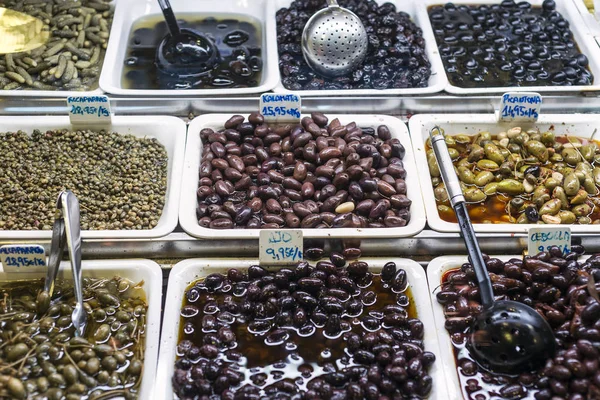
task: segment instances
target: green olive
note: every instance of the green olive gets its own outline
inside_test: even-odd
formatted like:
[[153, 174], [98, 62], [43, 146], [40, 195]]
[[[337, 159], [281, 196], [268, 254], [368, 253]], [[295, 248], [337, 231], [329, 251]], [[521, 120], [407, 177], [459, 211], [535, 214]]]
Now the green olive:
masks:
[[552, 215], [557, 214], [561, 207], [561, 201], [557, 199], [551, 199], [542, 205], [538, 212], [539, 214], [540, 215], [548, 214]]
[[477, 203], [481, 202], [485, 200], [487, 196], [479, 189], [475, 187], [469, 187], [463, 194], [465, 198], [466, 201], [470, 203]]
[[553, 190], [552, 195], [553, 197], [559, 199], [561, 202], [561, 208], [567, 210], [570, 206], [570, 204], [568, 199], [563, 188], [560, 186], [558, 186]]
[[475, 176], [475, 174], [468, 168], [464, 167], [460, 166], [462, 167], [458, 167], [458, 176], [460, 180], [464, 183], [468, 185], [470, 185], [474, 184]]
[[488, 171], [482, 171], [478, 173], [474, 179], [474, 184], [480, 187], [482, 187], [486, 185], [494, 180], [494, 175], [492, 172]]
[[562, 157], [563, 157], [564, 161], [570, 165], [575, 165], [579, 162], [581, 161], [580, 153], [575, 149], [573, 148], [564, 148], [561, 153]]
[[562, 225], [563, 224], [571, 224], [575, 223], [576, 219], [576, 218], [575, 214], [570, 211], [565, 210], [561, 210], [560, 212], [559, 210], [558, 216], [561, 220]]
[[586, 203], [574, 206], [571, 210], [577, 217], [588, 217], [591, 212], [591, 207]]
[[522, 183], [513, 179], [504, 179], [498, 183], [497, 188], [498, 192], [507, 194], [512, 195], [519, 195], [524, 193], [525, 189]]
[[548, 150], [545, 145], [541, 142], [536, 140], [530, 140], [525, 143], [525, 146], [528, 152], [535, 157], [542, 163], [547, 163], [549, 156]]
[[570, 173], [564, 177], [563, 185], [565, 192], [567, 196], [573, 196], [579, 191], [580, 187], [580, 183], [579, 179], [574, 173]]
[[486, 159], [482, 159], [477, 162], [477, 166], [481, 169], [483, 170], [494, 171], [498, 171], [499, 169], [499, 165], [495, 162], [491, 160]]
[[577, 205], [582, 204], [587, 200], [588, 196], [588, 194], [586, 190], [580, 189], [576, 194], [576, 195], [571, 198], [570, 203], [572, 205]]

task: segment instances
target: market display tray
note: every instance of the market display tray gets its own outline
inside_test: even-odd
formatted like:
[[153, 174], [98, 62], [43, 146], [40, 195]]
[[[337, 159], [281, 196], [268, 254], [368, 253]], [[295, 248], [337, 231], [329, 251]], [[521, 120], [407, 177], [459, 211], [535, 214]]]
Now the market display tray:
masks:
[[[421, 183], [427, 217], [428, 226], [435, 231], [456, 233], [460, 232], [458, 224], [445, 221], [440, 218], [435, 199], [426, 157], [425, 143], [432, 128], [439, 126], [448, 135], [464, 134], [474, 135], [481, 131], [488, 131], [493, 135], [517, 126], [527, 129], [538, 127], [543, 130], [552, 128], [557, 136], [568, 133], [574, 136], [589, 138], [600, 128], [600, 121], [597, 116], [590, 114], [542, 114], [536, 123], [515, 121], [515, 122], [498, 122], [497, 116], [493, 114], [420, 114], [412, 117], [409, 122], [409, 126]], [[537, 224], [519, 224], [503, 223], [489, 224], [473, 223], [474, 228], [477, 233], [501, 234], [506, 233], [526, 233]], [[600, 227], [592, 225], [570, 225], [571, 232], [577, 234], [585, 234], [600, 233]]]
[[[353, 121], [360, 127], [376, 127], [383, 124], [387, 125], [391, 132], [393, 138], [398, 138], [407, 150], [403, 161], [406, 172], [407, 196], [413, 201], [410, 208], [411, 218], [407, 225], [403, 227], [393, 228], [352, 228], [318, 229], [301, 229], [304, 238], [379, 238], [412, 236], [420, 232], [425, 226], [425, 215], [419, 180], [413, 152], [410, 146], [411, 140], [405, 124], [400, 120], [393, 117], [377, 115], [348, 115], [326, 114], [329, 119], [339, 118], [341, 124], [347, 124]], [[228, 229], [222, 230], [205, 228], [199, 225], [196, 215], [198, 180], [202, 146], [199, 133], [203, 128], [222, 129], [224, 124], [232, 115], [226, 114], [206, 114], [194, 119], [188, 127], [188, 136], [186, 146], [186, 153], [179, 213], [180, 224], [184, 231], [192, 236], [205, 239], [247, 239], [259, 237], [260, 229]]]
[[[174, 398], [171, 381], [173, 375], [180, 324], [180, 312], [186, 288], [195, 281], [205, 277], [212, 273], [222, 273], [231, 268], [245, 269], [252, 265], [258, 265], [258, 259], [188, 259], [176, 264], [170, 273], [167, 292], [167, 301], [164, 308], [164, 315], [156, 388], [157, 396], [163, 399], [170, 399]], [[384, 264], [391, 261], [396, 263], [397, 267], [406, 270], [409, 285], [413, 299], [416, 305], [417, 316], [424, 324], [424, 345], [426, 350], [432, 352], [436, 355], [436, 362], [430, 367], [429, 374], [433, 379], [433, 387], [427, 399], [432, 400], [447, 400], [447, 383], [440, 357], [438, 345], [437, 332], [434, 324], [429, 293], [423, 268], [413, 260], [392, 258], [360, 258], [367, 263], [372, 271], [380, 271]]]
[[[144, 363], [143, 372], [139, 395], [139, 399], [151, 399], [154, 388], [158, 355], [161, 318], [162, 282], [162, 272], [158, 264], [153, 261], [141, 259], [130, 259], [126, 260], [82, 260], [82, 276], [97, 278], [101, 277], [110, 279], [117, 275], [137, 283], [142, 281], [148, 307], [146, 317]], [[46, 274], [41, 272], [4, 272], [0, 264], [0, 281], [8, 281], [44, 278]], [[58, 279], [72, 280], [71, 264], [67, 261], [61, 263]]]
[[118, 2], [113, 23], [113, 31], [110, 37], [103, 70], [100, 77], [100, 87], [106, 92], [117, 95], [128, 96], [220, 96], [258, 94], [269, 91], [278, 83], [278, 63], [275, 24], [274, 18], [269, 14], [266, 0], [254, 0], [250, 2], [241, 0], [227, 0], [198, 2], [181, 0], [172, 0], [171, 4], [176, 15], [183, 15], [187, 14], [212, 16], [245, 15], [257, 20], [261, 24], [262, 32], [262, 55], [263, 61], [262, 80], [259, 86], [246, 88], [200, 89], [173, 90], [141, 89], [128, 89], [123, 87], [122, 82], [123, 69], [130, 32], [135, 21], [145, 16], [152, 15], [161, 15], [160, 7], [155, 0], [129, 0]]
[[[167, 235], [173, 231], [177, 225], [178, 210], [186, 132], [186, 126], [184, 121], [176, 117], [156, 116], [113, 116], [110, 130], [124, 135], [129, 134], [139, 137], [146, 137], [155, 138], [164, 145], [168, 155], [167, 178], [167, 186], [165, 204], [160, 218], [156, 227], [146, 230], [82, 230], [81, 234], [83, 239], [147, 239], [156, 238]], [[68, 116], [21, 116], [17, 117], [0, 117], [0, 132], [15, 132], [20, 130], [30, 134], [35, 130], [42, 130], [73, 129]], [[19, 240], [49, 239], [53, 236], [51, 230], [26, 231], [22, 230], [0, 230], [0, 240]], [[89, 129], [97, 131], [108, 128], [90, 125]]]
[[[423, 31], [423, 37], [425, 40], [425, 49], [431, 65], [431, 76], [429, 79], [428, 86], [423, 88], [414, 88], [372, 89], [325, 90], [299, 90], [294, 92], [306, 97], [315, 96], [361, 96], [384, 95], [419, 95], [437, 93], [443, 91], [448, 84], [448, 82], [433, 34], [427, 14], [419, 11], [419, 1], [411, 1], [391, 0], [389, 2], [396, 6], [397, 12], [405, 12], [409, 14], [411, 18]], [[293, 0], [268, 0], [269, 16], [276, 24], [275, 20], [276, 12], [281, 8], [290, 6]], [[281, 81], [281, 77], [278, 68], [277, 70], [280, 80], [272, 91], [282, 93], [289, 93], [293, 92], [284, 87]], [[376, 1], [381, 5], [385, 1]]]
[[[580, 86], [554, 86], [492, 87], [466, 88], [455, 86], [450, 83], [444, 88], [446, 92], [459, 95], [475, 95], [521, 91], [548, 93], [567, 92], [572, 93], [596, 91], [600, 89], [600, 54], [599, 47], [584, 20], [572, 1], [556, 1], [556, 10], [561, 13], [569, 23], [575, 40], [581, 52], [589, 58], [589, 68], [594, 77], [592, 85]], [[429, 31], [433, 34], [433, 29], [428, 14], [428, 7], [435, 5], [442, 5], [448, 2], [437, 0], [423, 0], [418, 2], [418, 13], [423, 23], [423, 29]], [[495, 0], [460, 0], [451, 2], [457, 6], [464, 5], [488, 5], [500, 3]], [[533, 7], [540, 7], [544, 0], [527, 0]], [[446, 75], [445, 70], [442, 66], [442, 71]]]

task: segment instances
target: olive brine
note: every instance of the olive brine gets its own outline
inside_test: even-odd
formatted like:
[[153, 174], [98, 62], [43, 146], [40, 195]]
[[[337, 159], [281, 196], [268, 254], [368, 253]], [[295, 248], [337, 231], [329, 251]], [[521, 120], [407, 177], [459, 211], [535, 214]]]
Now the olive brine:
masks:
[[406, 173], [403, 162], [405, 148], [387, 126], [361, 127], [354, 122], [344, 125], [337, 118], [331, 121], [320, 112], [303, 118], [300, 124], [268, 125], [261, 114], [253, 113], [247, 119], [238, 114], [226, 121], [222, 129], [204, 128], [200, 133], [203, 146], [199, 177], [197, 216], [200, 226], [216, 229], [247, 228], [334, 228], [403, 227], [409, 222], [411, 201], [407, 196]]
[[142, 282], [136, 283], [120, 277], [108, 278], [83, 278], [84, 309], [87, 315], [87, 326], [83, 337], [76, 336], [72, 320], [72, 314], [76, 303], [72, 282], [57, 280], [52, 300], [43, 290], [43, 280], [21, 280], [0, 283], [0, 398], [43, 400], [102, 400], [116, 398], [130, 400], [138, 398], [143, 370], [147, 304]]
[[423, 345], [424, 325], [417, 317], [415, 304], [412, 299], [406, 271], [389, 262], [377, 273], [372, 272], [366, 262], [355, 261], [348, 264], [342, 255], [333, 252], [329, 261], [319, 261], [314, 266], [302, 261], [297, 267], [276, 269], [270, 272], [258, 266], [251, 266], [247, 269], [230, 269], [224, 274], [214, 273], [189, 286], [185, 294], [180, 323], [180, 338], [177, 348], [173, 386], [180, 399], [218, 398], [225, 399], [255, 398], [268, 399], [378, 399], [427, 398], [434, 383], [428, 372], [436, 357]]
[[200, 75], [173, 75], [160, 72], [156, 66], [156, 51], [162, 39], [169, 33], [162, 15], [145, 16], [135, 22], [130, 32], [123, 71], [122, 86], [129, 89], [209, 89], [254, 87], [261, 84], [263, 64], [262, 55], [262, 31], [261, 24], [247, 16], [240, 16], [232, 14], [218, 18], [189, 13], [180, 14], [179, 24], [182, 29], [189, 29], [201, 32], [213, 41], [220, 54], [221, 59], [212, 70]]

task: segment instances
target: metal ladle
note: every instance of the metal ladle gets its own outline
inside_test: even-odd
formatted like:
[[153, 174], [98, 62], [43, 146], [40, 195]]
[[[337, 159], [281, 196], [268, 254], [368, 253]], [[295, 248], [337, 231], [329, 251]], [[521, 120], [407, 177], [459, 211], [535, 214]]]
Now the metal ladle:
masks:
[[552, 356], [556, 350], [555, 337], [549, 324], [536, 310], [522, 303], [508, 300], [495, 301], [491, 281], [472, 225], [468, 213], [464, 197], [443, 135], [438, 126], [430, 131], [431, 142], [448, 195], [457, 217], [459, 225], [478, 283], [483, 311], [473, 319], [467, 338], [467, 345], [471, 355], [481, 366], [492, 371], [504, 373], [516, 373], [527, 370], [533, 370], [544, 364], [548, 357]]
[[169, 32], [162, 40], [157, 49], [155, 63], [158, 69], [161, 73], [184, 79], [198, 76], [208, 72], [220, 61], [220, 55], [216, 46], [212, 40], [206, 36], [189, 29], [181, 29], [168, 0], [157, 0], [160, 6], [168, 28]]
[[38, 303], [41, 305], [38, 311], [42, 312], [46, 311], [50, 303], [54, 288], [54, 283], [63, 257], [65, 245], [68, 249], [72, 271], [76, 299], [76, 305], [72, 314], [72, 321], [76, 331], [76, 336], [83, 336], [87, 319], [86, 313], [83, 307], [83, 298], [81, 276], [81, 247], [80, 214], [79, 202], [75, 195], [70, 191], [67, 190], [60, 193], [57, 202], [57, 216], [54, 221], [50, 256], [48, 264], [48, 270], [44, 286], [44, 290], [38, 296]]
[[367, 53], [368, 45], [367, 33], [364, 26], [356, 14], [345, 8], [340, 7], [336, 0], [327, 0], [328, 7], [316, 12], [309, 20], [305, 26], [302, 35], [301, 47], [307, 64], [316, 72], [326, 77], [337, 77], [347, 75], [362, 64]]

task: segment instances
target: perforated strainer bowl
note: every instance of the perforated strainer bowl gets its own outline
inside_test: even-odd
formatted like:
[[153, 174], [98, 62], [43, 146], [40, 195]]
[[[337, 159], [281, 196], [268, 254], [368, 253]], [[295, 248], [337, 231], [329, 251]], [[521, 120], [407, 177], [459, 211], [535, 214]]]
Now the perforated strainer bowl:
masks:
[[328, 7], [321, 10], [314, 14], [305, 25], [302, 36], [302, 51], [307, 64], [317, 73], [326, 77], [336, 77], [346, 75], [361, 65], [366, 55], [368, 46], [367, 35], [364, 26], [356, 14], [347, 9], [340, 7], [336, 0], [327, 0]]

